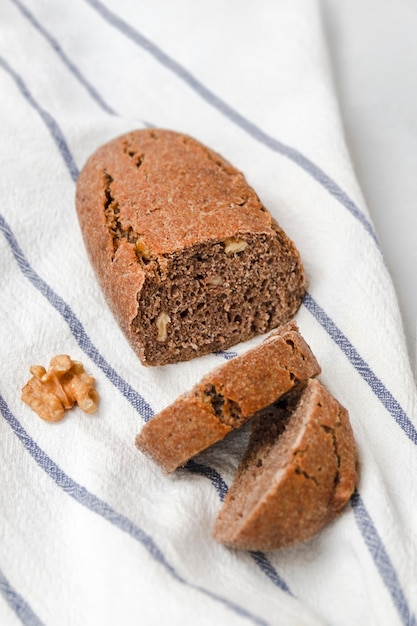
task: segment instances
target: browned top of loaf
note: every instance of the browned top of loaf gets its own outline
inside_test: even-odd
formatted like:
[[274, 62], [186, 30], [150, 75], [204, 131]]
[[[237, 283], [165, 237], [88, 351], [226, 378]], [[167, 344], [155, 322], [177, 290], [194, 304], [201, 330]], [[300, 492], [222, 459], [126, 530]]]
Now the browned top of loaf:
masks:
[[281, 548], [309, 539], [338, 514], [351, 496], [357, 481], [357, 451], [347, 411], [316, 379], [308, 381], [301, 394], [299, 389], [291, 394], [272, 411], [256, 417], [247, 450], [215, 523], [213, 536], [219, 541], [235, 548], [254, 550], [267, 550]]
[[296, 322], [289, 322], [274, 332], [260, 344], [254, 348], [211, 371], [196, 384], [191, 391], [179, 397], [175, 402], [155, 416], [143, 427], [136, 440], [137, 447], [156, 461], [166, 472], [170, 472], [186, 462], [195, 455], [221, 439], [234, 428], [238, 428], [261, 409], [271, 404], [300, 381], [320, 373], [320, 368], [308, 345], [300, 334]]
[[222, 239], [240, 232], [272, 232], [270, 215], [265, 209], [253, 189], [249, 187], [243, 175], [223, 158], [191, 137], [168, 130], [146, 129], [131, 132], [113, 140], [98, 149], [90, 158], [81, 173], [77, 185], [77, 206], [82, 213], [83, 206], [99, 205], [102, 212], [106, 191], [106, 174], [111, 177], [112, 193], [119, 203], [121, 227], [141, 235], [144, 246], [156, 255], [163, 255], [211, 239]]

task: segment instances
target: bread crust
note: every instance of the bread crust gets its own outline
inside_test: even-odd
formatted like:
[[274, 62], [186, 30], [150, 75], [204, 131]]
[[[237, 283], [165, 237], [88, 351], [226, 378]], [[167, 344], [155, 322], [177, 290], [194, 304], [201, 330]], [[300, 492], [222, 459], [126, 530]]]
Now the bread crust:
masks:
[[[300, 256], [294, 244], [274, 221], [242, 174], [219, 155], [190, 137], [169, 130], [147, 129], [125, 134], [100, 147], [87, 161], [77, 181], [76, 207], [87, 251], [111, 310], [134, 350], [145, 365], [161, 365], [188, 359], [230, 346], [271, 329], [291, 319], [300, 305], [307, 284]], [[165, 319], [163, 331], [158, 333], [158, 322]]]
[[337, 516], [352, 494], [358, 479], [357, 468], [357, 450], [347, 410], [328, 392], [318, 380], [311, 379], [285, 407], [282, 403], [267, 415], [259, 415], [254, 420], [248, 447], [214, 524], [213, 536], [216, 540], [233, 548], [249, 550], [271, 550], [285, 547], [308, 540], [333, 519]]
[[258, 411], [270, 405], [300, 382], [320, 373], [320, 368], [309, 346], [299, 332], [296, 322], [292, 321], [273, 332], [258, 346], [216, 368], [201, 379], [192, 389], [151, 419], [142, 429], [136, 439], [136, 446], [155, 461], [168, 473], [183, 465], [192, 457], [220, 440], [233, 429], [242, 426]]

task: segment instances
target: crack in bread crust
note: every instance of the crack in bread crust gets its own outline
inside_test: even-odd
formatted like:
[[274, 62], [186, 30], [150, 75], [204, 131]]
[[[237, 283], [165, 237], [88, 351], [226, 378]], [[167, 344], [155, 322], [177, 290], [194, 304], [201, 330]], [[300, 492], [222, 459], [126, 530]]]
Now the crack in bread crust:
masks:
[[113, 261], [121, 239], [123, 238], [135, 246], [138, 236], [130, 225], [125, 229], [120, 220], [120, 209], [119, 204], [112, 194], [111, 185], [114, 179], [111, 175], [105, 171], [103, 172], [104, 182], [104, 190], [105, 200], [103, 208], [106, 224], [113, 243], [113, 252], [112, 261]]

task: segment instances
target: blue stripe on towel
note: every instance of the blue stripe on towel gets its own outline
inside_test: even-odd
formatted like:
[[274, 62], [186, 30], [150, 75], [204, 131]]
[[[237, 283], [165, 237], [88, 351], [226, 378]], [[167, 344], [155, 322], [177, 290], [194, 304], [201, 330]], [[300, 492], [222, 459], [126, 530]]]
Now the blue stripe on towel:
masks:
[[10, 583], [1, 570], [0, 571], [0, 592], [7, 603], [22, 623], [25, 626], [43, 626], [43, 622], [39, 618], [27, 602], [16, 590]]
[[250, 551], [249, 553], [261, 569], [276, 585], [280, 587], [290, 595], [293, 595], [291, 591], [284, 581], [277, 573], [263, 552], [257, 551]]
[[353, 345], [308, 292], [304, 298], [303, 303], [309, 311], [316, 319], [340, 348], [348, 359], [358, 372], [369, 385], [371, 389], [407, 436], [413, 443], [417, 445], [417, 431], [404, 410], [399, 403], [372, 370], [369, 366], [359, 354]]
[[234, 351], [224, 350], [222, 350], [218, 352], [215, 352], [216, 355], [220, 355], [221, 356], [226, 360], [230, 360], [236, 357], [238, 353]]
[[193, 459], [190, 459], [185, 466], [180, 470], [181, 472], [183, 468], [189, 472], [204, 476], [210, 480], [217, 492], [221, 501], [223, 501], [228, 491], [228, 487], [226, 483], [219, 473], [215, 469], [205, 465], [198, 462]]
[[97, 91], [68, 57], [61, 47], [58, 42], [39, 22], [35, 17], [20, 0], [9, 0], [14, 3], [21, 12], [29, 21], [33, 26], [47, 41], [58, 55], [64, 64], [80, 83], [82, 84], [89, 94], [104, 111], [111, 115], [117, 115], [117, 113], [107, 104], [103, 98]]
[[206, 102], [253, 138], [273, 151], [278, 153], [294, 162], [309, 174], [321, 185], [357, 219], [369, 234], [379, 249], [379, 242], [373, 227], [366, 217], [359, 209], [350, 197], [322, 169], [296, 149], [281, 142], [266, 133], [252, 122], [243, 116], [210, 90], [188, 70], [172, 58], [156, 45], [109, 9], [98, 0], [84, 0], [94, 9], [111, 25], [132, 41], [150, 54], [162, 65], [172, 72], [185, 83]]
[[176, 581], [189, 587], [222, 604], [233, 612], [262, 626], [268, 626], [267, 622], [234, 602], [200, 586], [186, 581], [167, 560], [160, 549], [150, 535], [126, 517], [116, 511], [109, 505], [70, 477], [47, 455], [29, 435], [11, 411], [2, 396], [0, 394], [0, 410], [4, 418], [20, 441], [38, 465], [56, 484], [60, 488], [77, 502], [91, 511], [99, 515], [107, 521], [127, 534], [142, 545], [153, 559], [159, 563]]
[[410, 611], [394, 568], [377, 530], [369, 514], [366, 509], [362, 499], [357, 491], [351, 496], [351, 502], [355, 518], [364, 538], [364, 540], [372, 556], [380, 575], [391, 595], [393, 602], [397, 609], [405, 626], [416, 626], [416, 621], [415, 617]]
[[11, 67], [4, 58], [0, 57], [0, 65], [13, 79], [22, 94], [32, 107], [38, 113], [50, 132], [53, 139], [57, 146], [74, 182], [77, 180], [79, 172], [76, 164], [62, 132], [56, 121], [46, 110], [42, 108], [32, 95], [24, 82], [21, 78]]

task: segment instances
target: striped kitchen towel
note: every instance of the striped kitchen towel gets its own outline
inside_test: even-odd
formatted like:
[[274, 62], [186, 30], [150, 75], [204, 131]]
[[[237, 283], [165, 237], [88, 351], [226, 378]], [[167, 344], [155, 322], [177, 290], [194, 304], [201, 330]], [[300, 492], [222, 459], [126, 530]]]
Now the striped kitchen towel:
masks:
[[[416, 392], [406, 350], [396, 298], [380, 246], [346, 149], [318, 9], [315, 0], [277, 0], [192, 2], [188, 0], [77, 0], [57, 3], [50, 0], [3, 0], [0, 9], [1, 204], [0, 209], [0, 456], [0, 624], [59, 626], [208, 625], [416, 625], [417, 604], [417, 467]], [[239, 438], [232, 438], [195, 459], [187, 468], [167, 477], [134, 447], [134, 438], [145, 422], [225, 358], [219, 353], [168, 367], [144, 368], [133, 353], [109, 311], [86, 255], [74, 207], [75, 182], [84, 162], [98, 146], [123, 132], [152, 125], [188, 133], [217, 151], [239, 168], [301, 252], [308, 277], [308, 291], [296, 320], [322, 366], [321, 380], [349, 411], [360, 451], [359, 487], [341, 516], [306, 544], [270, 553], [232, 551], [211, 540], [212, 525], [241, 454]], [[94, 416], [73, 409], [59, 424], [42, 422], [21, 400], [19, 392], [28, 379], [31, 364], [45, 365], [57, 354], [68, 354], [96, 378], [101, 401]], [[232, 348], [239, 354], [262, 338]]]

